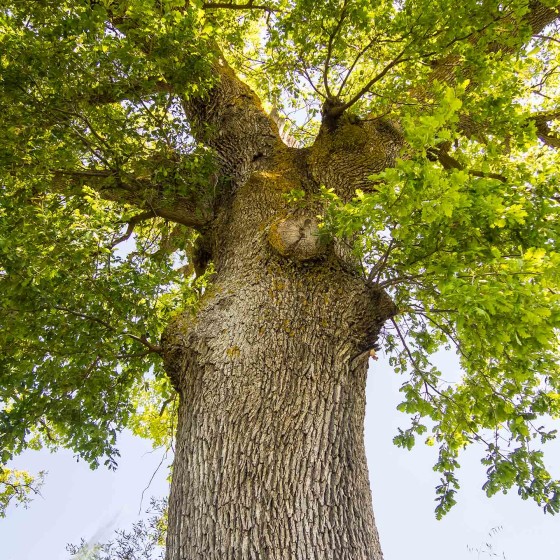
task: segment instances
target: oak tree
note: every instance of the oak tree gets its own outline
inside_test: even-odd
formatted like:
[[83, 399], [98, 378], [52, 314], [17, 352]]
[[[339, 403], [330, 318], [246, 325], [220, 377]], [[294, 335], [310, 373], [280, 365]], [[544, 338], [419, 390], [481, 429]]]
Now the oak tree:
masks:
[[[460, 452], [471, 443], [480, 443], [488, 495], [513, 488], [552, 514], [560, 509], [560, 483], [546, 470], [541, 445], [556, 435], [547, 425], [560, 414], [559, 331], [559, 162], [560, 14], [556, 0], [431, 0], [259, 0], [211, 2], [200, 0], [1, 0], [0, 5], [0, 322], [1, 463], [28, 448], [67, 446], [92, 465], [116, 466], [118, 433], [127, 426], [160, 442], [176, 433], [166, 555], [168, 560], [244, 558], [380, 559], [382, 555], [375, 526], [363, 444], [364, 393], [368, 360], [383, 348], [403, 380], [401, 409], [411, 420], [395, 437], [396, 444], [410, 449], [418, 437], [439, 448], [436, 516], [453, 506]], [[442, 372], [430, 364], [432, 354], [447, 347], [458, 353], [462, 372]]]

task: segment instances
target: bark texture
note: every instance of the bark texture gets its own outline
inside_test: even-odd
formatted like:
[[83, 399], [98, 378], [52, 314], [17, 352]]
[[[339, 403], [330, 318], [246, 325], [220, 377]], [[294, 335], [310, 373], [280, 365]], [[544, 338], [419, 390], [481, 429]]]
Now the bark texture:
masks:
[[[341, 259], [332, 242], [319, 236], [313, 199], [321, 182], [335, 185], [342, 195], [354, 191], [356, 182], [389, 163], [398, 149], [387, 140], [391, 130], [381, 124], [364, 126], [340, 121], [336, 131], [323, 131], [312, 150], [295, 150], [276, 144], [273, 155], [258, 159], [250, 173], [244, 172], [221, 206], [204, 239], [216, 266], [216, 275], [197, 312], [180, 314], [167, 330], [162, 343], [168, 372], [181, 397], [174, 472], [169, 509], [168, 560], [282, 559], [379, 560], [382, 556], [373, 514], [363, 440], [367, 359], [385, 320], [396, 312], [393, 303], [382, 290], [367, 284], [352, 264]], [[287, 203], [286, 193], [295, 188], [306, 190], [308, 198], [304, 207]], [[249, 158], [243, 153], [236, 155], [245, 169]], [[354, 148], [354, 160], [343, 157]], [[340, 167], [346, 161], [347, 175]], [[248, 142], [249, 154], [255, 144]]]

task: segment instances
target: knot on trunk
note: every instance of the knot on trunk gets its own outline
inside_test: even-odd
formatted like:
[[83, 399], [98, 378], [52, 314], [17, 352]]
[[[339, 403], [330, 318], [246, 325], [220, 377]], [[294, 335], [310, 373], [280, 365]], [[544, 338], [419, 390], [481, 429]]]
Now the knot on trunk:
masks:
[[303, 261], [319, 257], [325, 252], [325, 240], [321, 238], [317, 220], [313, 218], [303, 216], [299, 217], [292, 216], [292, 217], [277, 219], [271, 224], [268, 230], [268, 240], [270, 244], [280, 255], [300, 261]]

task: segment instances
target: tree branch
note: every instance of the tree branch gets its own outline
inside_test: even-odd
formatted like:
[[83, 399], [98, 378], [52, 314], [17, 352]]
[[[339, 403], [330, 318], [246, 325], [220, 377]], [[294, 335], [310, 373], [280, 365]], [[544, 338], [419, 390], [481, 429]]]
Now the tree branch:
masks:
[[375, 44], [383, 41], [378, 41], [378, 37], [374, 36], [357, 54], [354, 58], [343, 79], [337, 93], [337, 97], [340, 97], [345, 86], [356, 65], [359, 61], [362, 56]]
[[360, 100], [370, 89], [373, 85], [379, 81], [394, 67], [410, 59], [411, 58], [403, 58], [408, 46], [408, 44], [402, 51], [377, 74], [374, 78], [370, 79], [363, 88], [348, 101], [342, 104], [335, 105], [326, 112], [329, 117], [337, 117]]
[[131, 218], [127, 223], [127, 231], [123, 235], [119, 237], [111, 243], [110, 248], [113, 248], [117, 245], [129, 239], [133, 233], [135, 226], [142, 222], [153, 218], [157, 216], [153, 211], [149, 211], [137, 215]]
[[327, 47], [327, 53], [324, 64], [323, 77], [323, 82], [327, 98], [333, 98], [328, 82], [328, 77], [330, 61], [332, 56], [334, 41], [342, 26], [347, 14], [346, 9], [348, 4], [348, 0], [344, 0], [338, 21], [333, 31], [329, 35]]
[[539, 34], [537, 34], [533, 37], [558, 43], [560, 44], [560, 39], [559, 39], [552, 37]]
[[[331, 117], [337, 117], [360, 100], [365, 95], [370, 91], [372, 86], [374, 85], [386, 76], [388, 72], [398, 65], [416, 58], [420, 60], [433, 58], [441, 49], [445, 50], [457, 43], [467, 41], [479, 36], [501, 18], [499, 17], [479, 29], [472, 31], [465, 35], [455, 37], [438, 50], [426, 52], [419, 51], [416, 57], [413, 55], [405, 57], [405, 53], [414, 45], [415, 41], [406, 44], [393, 60], [388, 63], [380, 72], [369, 81], [347, 102], [328, 107], [327, 115]], [[445, 68], [446, 73], [450, 73], [448, 61], [453, 60], [452, 68], [456, 63], [455, 57], [447, 57], [442, 59], [441, 68]], [[353, 63], [342, 84], [341, 89], [344, 85], [357, 60], [371, 45], [371, 40], [362, 51], [358, 55]], [[440, 31], [433, 33], [425, 33], [424, 38], [437, 35]], [[435, 67], [439, 63], [434, 63]], [[440, 79], [440, 75], [435, 77]]]
[[249, 0], [246, 4], [236, 4], [225, 2], [207, 2], [203, 3], [202, 8], [205, 9], [221, 9], [244, 10], [260, 10], [264, 11], [268, 13], [273, 13], [279, 11], [275, 9], [264, 5], [258, 5], [254, 4], [253, 0]]
[[387, 247], [384, 253], [374, 266], [370, 270], [367, 280], [368, 282], [373, 283], [375, 278], [375, 283], [378, 283], [381, 274], [385, 268], [386, 264], [395, 244], [395, 240], [392, 236]]
[[116, 103], [126, 100], [134, 100], [157, 93], [172, 93], [173, 89], [170, 83], [162, 76], [151, 76], [141, 80], [120, 80], [98, 85], [82, 92], [78, 95], [77, 100], [86, 102], [93, 105], [98, 105]]
[[82, 318], [99, 324], [114, 332], [132, 339], [146, 346], [151, 353], [156, 353], [161, 354], [162, 350], [160, 346], [150, 343], [145, 335], [139, 336], [126, 332], [120, 332], [114, 327], [107, 322], [97, 317], [86, 314], [67, 308], [67, 307], [55, 305], [53, 308], [54, 309]]
[[222, 171], [235, 183], [243, 182], [257, 165], [285, 148], [273, 119], [263, 110], [260, 100], [247, 84], [240, 80], [215, 46], [217, 55], [212, 67], [216, 82], [207, 94], [197, 97], [191, 96], [182, 98], [182, 105], [191, 125], [191, 132], [197, 140], [211, 147], [216, 151]]
[[538, 0], [530, 0], [529, 5], [530, 10], [524, 17], [524, 21], [530, 25], [532, 33], [532, 36], [537, 36], [549, 25], [558, 19], [560, 19], [560, 7], [551, 7], [547, 6]]
[[[179, 72], [179, 78], [172, 75], [166, 76], [170, 88], [178, 94], [191, 127], [189, 131], [197, 141], [215, 150], [220, 164], [220, 172], [227, 176], [234, 184], [247, 178], [253, 169], [265, 159], [285, 148], [274, 123], [263, 109], [259, 99], [249, 86], [240, 80], [226, 61], [216, 41], [209, 38], [205, 45], [200, 46], [202, 50], [206, 47], [208, 51], [203, 54], [192, 55], [190, 47], [177, 54], [204, 66], [203, 74], [207, 82], [210, 74], [214, 81], [209, 87], [199, 88], [199, 94], [185, 93], [184, 73]], [[130, 37], [137, 47], [149, 56], [152, 46], [150, 42], [145, 40], [145, 34], [137, 34], [133, 32], [136, 26], [143, 25], [140, 21], [128, 16], [124, 18], [115, 13], [112, 22], [121, 32]], [[235, 4], [227, 2], [206, 2], [205, 8], [254, 9], [261, 9], [267, 6], [255, 4], [250, 0], [244, 4]]]
[[425, 373], [418, 364], [406, 342], [406, 340], [399, 327], [395, 319], [393, 318], [390, 319], [405, 350], [415, 371], [419, 376], [426, 387], [430, 387], [433, 391], [441, 397], [444, 397], [450, 400], [453, 400], [443, 393], [432, 383], [428, 380]]
[[[87, 186], [98, 192], [103, 199], [121, 203], [128, 203], [147, 212], [141, 215], [142, 220], [157, 216], [196, 229], [204, 227], [213, 217], [213, 202], [216, 178], [211, 172], [207, 173], [208, 177], [197, 177], [190, 182], [181, 178], [181, 183], [176, 179], [177, 163], [171, 161], [165, 162], [152, 162], [158, 166], [171, 166], [165, 177], [160, 173], [154, 178], [134, 175], [118, 170], [99, 169], [53, 170], [52, 175], [55, 189], [65, 188], [71, 192], [80, 187]], [[147, 170], [151, 176], [162, 168], [157, 166], [154, 170]], [[135, 220], [134, 226], [140, 222]]]
[[[510, 13], [500, 13], [489, 23], [475, 32], [470, 34], [467, 38], [472, 45], [476, 45], [485, 35], [492, 32], [495, 23], [501, 22], [504, 26], [509, 23], [509, 28], [507, 32], [498, 32], [491, 42], [486, 46], [486, 53], [496, 53], [500, 52], [502, 56], [515, 54], [522, 45], [522, 41], [511, 40], [520, 36], [520, 29], [524, 26], [529, 26], [532, 37], [537, 37], [549, 25], [560, 18], [560, 9], [546, 6], [538, 0], [530, 0], [528, 4], [529, 10], [517, 24]], [[431, 62], [431, 81], [438, 81], [442, 83], [452, 83], [455, 78], [455, 70], [461, 67], [462, 61], [458, 55], [448, 55]], [[460, 128], [467, 137], [483, 136], [484, 129], [481, 125], [473, 123], [466, 114], [460, 114]], [[549, 137], [542, 126], [542, 140], [550, 144], [555, 142], [554, 137]], [[423, 90], [411, 92], [414, 97], [420, 99], [427, 93]], [[468, 88], [476, 88], [476, 82], [472, 80]], [[470, 78], [468, 68], [463, 78]]]
[[448, 170], [452, 169], [463, 170], [467, 172], [471, 176], [483, 178], [490, 178], [498, 180], [504, 183], [507, 183], [507, 179], [504, 175], [473, 170], [468, 170], [457, 160], [451, 156], [444, 150], [441, 148], [430, 148], [428, 151], [428, 156], [432, 155], [438, 159], [444, 169]]
[[[507, 39], [511, 39], [512, 35], [519, 34], [520, 29], [520, 25], [513, 25], [515, 23], [511, 15], [508, 14], [502, 17], [498, 16], [489, 24], [469, 37], [471, 43], [476, 44], [483, 36], [483, 32], [490, 32], [493, 24], [501, 20], [504, 23], [508, 21], [512, 24], [511, 29], [507, 34], [499, 34], [488, 46], [487, 52], [493, 52], [495, 53], [500, 51], [504, 54], [514, 54], [519, 46]], [[537, 0], [529, 0], [529, 10], [523, 17], [520, 22], [521, 25], [526, 25], [530, 28], [532, 37], [539, 35], [541, 31], [560, 17], [560, 11], [556, 8], [549, 8]], [[440, 81], [449, 81], [453, 74], [453, 69], [459, 66], [459, 59], [455, 57], [446, 57], [434, 63], [434, 78]]]
[[556, 148], [560, 148], [560, 135], [552, 130], [547, 122], [554, 120], [560, 119], [560, 110], [550, 111], [535, 114], [530, 116], [530, 118], [535, 124], [538, 138], [548, 146]]

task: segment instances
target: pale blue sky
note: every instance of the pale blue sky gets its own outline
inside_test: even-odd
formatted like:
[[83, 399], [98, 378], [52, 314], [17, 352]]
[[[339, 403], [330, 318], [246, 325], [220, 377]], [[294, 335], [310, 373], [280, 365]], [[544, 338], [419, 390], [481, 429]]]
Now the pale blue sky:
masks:
[[[481, 490], [486, 469], [479, 463], [480, 451], [474, 448], [465, 455], [460, 475], [462, 485], [457, 506], [441, 522], [434, 519], [434, 488], [439, 477], [432, 471], [436, 450], [422, 445], [409, 452], [394, 447], [392, 442], [397, 426], [405, 424], [405, 416], [395, 411], [399, 398], [398, 389], [403, 379], [394, 374], [383, 357], [370, 369], [365, 435], [376, 518], [386, 560], [484, 560], [490, 556], [468, 551], [467, 547], [484, 548], [484, 542], [490, 542], [501, 559], [504, 552], [506, 560], [560, 560], [560, 517], [545, 516], [534, 503], [521, 501], [514, 491], [508, 496], [499, 495], [489, 500]], [[41, 497], [35, 500], [29, 509], [11, 508], [7, 518], [0, 521], [0, 560], [69, 560], [64, 546], [69, 542], [79, 543], [80, 538], [107, 540], [114, 528], [125, 528], [139, 519], [138, 512], [142, 492], [163, 457], [161, 451], [152, 452], [149, 443], [123, 434], [121, 441], [122, 458], [117, 473], [101, 468], [93, 473], [82, 461], [76, 462], [71, 453], [64, 451], [57, 453], [27, 452], [14, 463], [21, 468], [50, 470]], [[149, 505], [149, 497], [166, 495], [166, 470], [162, 468], [145, 494], [143, 510]], [[560, 444], [555, 442], [549, 447], [548, 462], [556, 476], [560, 476]], [[489, 541], [488, 532], [499, 525], [503, 528]], [[451, 359], [442, 363], [453, 368]]]

